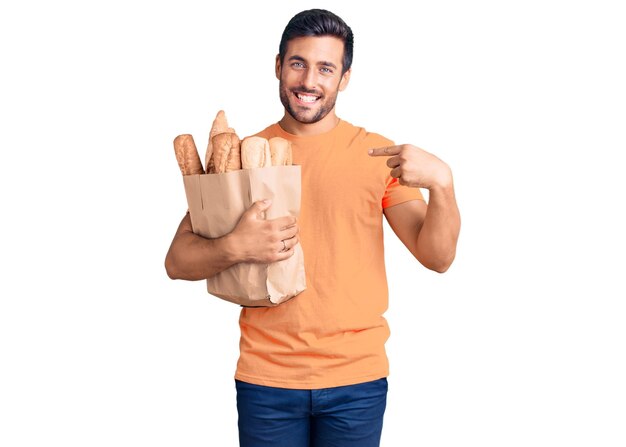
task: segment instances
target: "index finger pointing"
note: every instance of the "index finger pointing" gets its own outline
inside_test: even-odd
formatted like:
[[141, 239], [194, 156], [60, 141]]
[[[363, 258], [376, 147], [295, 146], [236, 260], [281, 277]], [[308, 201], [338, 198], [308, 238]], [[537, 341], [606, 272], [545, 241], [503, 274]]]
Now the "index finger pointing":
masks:
[[389, 156], [398, 155], [400, 152], [400, 147], [398, 146], [388, 146], [390, 147], [385, 147], [369, 149], [369, 151], [368, 152], [370, 156]]

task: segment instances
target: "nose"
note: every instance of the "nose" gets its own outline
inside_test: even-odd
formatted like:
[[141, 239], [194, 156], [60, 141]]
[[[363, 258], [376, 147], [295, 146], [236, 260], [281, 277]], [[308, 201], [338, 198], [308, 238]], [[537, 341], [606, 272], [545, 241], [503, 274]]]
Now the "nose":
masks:
[[302, 81], [303, 87], [310, 90], [315, 88], [317, 85], [317, 73], [315, 69], [309, 68], [305, 70]]

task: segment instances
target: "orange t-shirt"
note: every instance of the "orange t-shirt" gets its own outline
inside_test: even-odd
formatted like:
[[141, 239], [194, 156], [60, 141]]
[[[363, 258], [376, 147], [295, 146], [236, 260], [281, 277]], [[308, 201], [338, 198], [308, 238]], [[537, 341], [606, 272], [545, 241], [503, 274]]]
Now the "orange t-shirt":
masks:
[[392, 145], [390, 140], [341, 120], [332, 131], [317, 136], [298, 136], [287, 133], [277, 124], [271, 125], [257, 135], [267, 138], [279, 136], [291, 141], [293, 146], [293, 163], [301, 166], [302, 180], [301, 210], [299, 218], [300, 242], [304, 253], [307, 290], [274, 308], [243, 308], [240, 317], [241, 338], [239, 359], [235, 378], [253, 384], [296, 389], [315, 389], [360, 383], [388, 376], [388, 362], [384, 346], [389, 334], [388, 325], [383, 315], [388, 305], [388, 293], [383, 250], [383, 209], [410, 200], [423, 199], [419, 189], [402, 186], [390, 176], [390, 169], [386, 165], [387, 157], [370, 157], [367, 149]]

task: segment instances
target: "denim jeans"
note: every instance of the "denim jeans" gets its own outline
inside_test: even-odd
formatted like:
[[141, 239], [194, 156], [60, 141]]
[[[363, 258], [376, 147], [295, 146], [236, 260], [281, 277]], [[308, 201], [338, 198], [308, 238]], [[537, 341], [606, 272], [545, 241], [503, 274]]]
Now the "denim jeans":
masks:
[[379, 447], [388, 386], [386, 377], [375, 381], [353, 385], [311, 390], [286, 389], [255, 385], [236, 380], [238, 419], [240, 447]]

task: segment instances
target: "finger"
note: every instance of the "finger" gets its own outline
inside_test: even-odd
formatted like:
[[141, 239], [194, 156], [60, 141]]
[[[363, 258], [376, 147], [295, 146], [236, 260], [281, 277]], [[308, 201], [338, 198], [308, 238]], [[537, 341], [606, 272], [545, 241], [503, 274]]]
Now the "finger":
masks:
[[285, 240], [285, 244], [288, 250], [291, 249], [292, 249], [298, 244], [299, 240], [299, 236], [297, 235], [294, 236], [294, 237]]
[[296, 244], [298, 239], [294, 236], [293, 238], [280, 240], [277, 244], [277, 247], [276, 252], [280, 253], [288, 251], [293, 248]]
[[286, 252], [293, 249], [297, 244], [299, 242], [299, 238], [295, 235], [294, 237], [280, 241], [280, 246], [278, 251], [281, 252]]
[[279, 241], [283, 241], [286, 239], [290, 239], [295, 236], [298, 232], [299, 231], [297, 226], [293, 227], [287, 228], [276, 233], [275, 237], [277, 237]]
[[278, 262], [284, 260], [285, 260], [293, 256], [295, 252], [294, 248], [292, 247], [285, 251], [283, 251], [276, 253], [274, 262]]
[[394, 168], [400, 165], [400, 157], [398, 156], [393, 156], [388, 159], [386, 163], [389, 168]]
[[258, 217], [262, 219], [266, 218], [265, 217], [264, 213], [271, 205], [271, 199], [266, 199], [259, 201], [255, 202], [250, 206], [249, 211]]
[[279, 236], [281, 240], [290, 239], [297, 235], [299, 232], [298, 226], [294, 226], [283, 230], [279, 233]]
[[397, 155], [401, 152], [401, 147], [399, 146], [388, 146], [390, 147], [385, 147], [369, 149], [368, 153], [369, 153], [370, 156], [388, 156]]
[[297, 223], [297, 219], [293, 216], [285, 216], [283, 217], [277, 218], [272, 221], [272, 224], [275, 230], [275, 231], [279, 231], [284, 230], [284, 229], [293, 227]]
[[282, 253], [288, 250], [288, 246], [287, 248], [286, 243], [284, 240], [280, 240], [277, 245], [278, 246], [276, 250], [275, 251], [279, 253]]
[[393, 169], [392, 169], [390, 173], [391, 177], [396, 178], [397, 178], [401, 177], [402, 171], [401, 167], [397, 167]]

